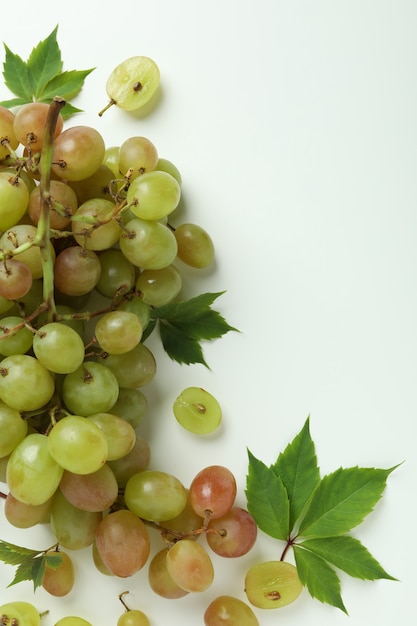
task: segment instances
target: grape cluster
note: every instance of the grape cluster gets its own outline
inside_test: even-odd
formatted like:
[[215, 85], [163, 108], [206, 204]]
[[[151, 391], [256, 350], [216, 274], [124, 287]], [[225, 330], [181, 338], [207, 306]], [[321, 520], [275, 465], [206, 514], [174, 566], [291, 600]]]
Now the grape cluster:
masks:
[[[0, 478], [8, 484], [4, 513], [11, 524], [22, 529], [48, 522], [58, 542], [46, 554], [60, 553], [62, 560], [58, 567], [46, 566], [41, 584], [53, 596], [66, 596], [74, 586], [74, 566], [65, 549], [75, 550], [91, 546], [93, 563], [102, 574], [128, 578], [148, 564], [150, 588], [160, 596], [171, 599], [208, 589], [215, 575], [210, 551], [225, 558], [241, 557], [254, 546], [258, 527], [249, 512], [235, 505], [236, 481], [229, 468], [216, 465], [203, 468], [186, 487], [177, 477], [150, 467], [150, 447], [136, 430], [147, 410], [147, 399], [142, 390], [156, 375], [156, 359], [144, 342], [153, 309], [175, 301], [182, 287], [182, 275], [174, 263], [177, 258], [195, 269], [209, 266], [215, 254], [211, 236], [198, 224], [186, 223], [173, 227], [168, 220], [181, 201], [181, 175], [173, 162], [159, 157], [155, 145], [146, 137], [131, 137], [118, 146], [107, 147], [98, 130], [85, 126], [64, 127], [58, 98], [51, 105], [32, 103], [22, 106], [16, 114], [0, 106]], [[190, 386], [174, 402], [173, 411], [178, 422], [193, 433], [205, 434], [217, 428], [222, 418], [219, 402], [204, 389]], [[251, 608], [239, 599], [223, 595], [209, 606], [204, 616], [206, 626], [259, 624]], [[3, 623], [39, 624], [29, 603], [11, 603], [0, 608]], [[129, 108], [129, 99], [122, 87], [119, 68], [107, 85], [113, 103]], [[150, 621], [140, 610], [126, 610], [119, 619], [118, 626], [146, 626]], [[57, 626], [88, 625], [82, 618], [69, 616], [57, 622]], [[151, 531], [161, 535], [161, 550], [151, 555]], [[131, 60], [123, 69], [123, 80], [131, 84]], [[245, 585], [248, 598], [258, 583], [249, 577]], [[134, 90], [143, 100], [151, 96], [142, 87]], [[103, 305], [97, 311], [90, 308], [98, 296]]]

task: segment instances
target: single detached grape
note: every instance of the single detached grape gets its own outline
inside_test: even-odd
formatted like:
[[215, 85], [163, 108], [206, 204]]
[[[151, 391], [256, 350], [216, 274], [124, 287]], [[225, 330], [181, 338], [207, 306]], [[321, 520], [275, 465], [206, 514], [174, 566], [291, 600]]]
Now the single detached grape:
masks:
[[291, 603], [297, 599], [301, 592], [303, 587], [299, 579], [296, 567], [292, 564], [284, 561], [267, 561], [255, 565], [248, 570], [245, 579], [245, 591], [249, 601], [253, 605], [259, 608], [266, 609], [280, 608]]
[[160, 77], [159, 69], [156, 63], [148, 57], [144, 56], [134, 56], [125, 60], [116, 67], [111, 73], [107, 81], [106, 88], [107, 94], [110, 99], [110, 103], [98, 115], [102, 115], [107, 108], [114, 104], [125, 110], [131, 111], [136, 110], [142, 107], [149, 101], [156, 91], [159, 85]]
[[173, 406], [173, 410], [176, 420], [186, 429], [197, 434], [205, 434], [210, 433], [217, 429], [222, 419], [222, 411], [220, 405], [214, 396], [204, 389], [199, 387], [188, 387], [181, 392], [174, 402]]
[[258, 620], [250, 607], [238, 598], [226, 595], [222, 595], [213, 600], [207, 608], [204, 614], [204, 622], [205, 626], [259, 626]]
[[146, 614], [139, 610], [133, 609], [127, 611], [121, 615], [117, 622], [117, 626], [150, 626], [150, 622]]
[[23, 601], [15, 601], [10, 603], [0, 606], [0, 616], [6, 615], [6, 621], [2, 622], [3, 623], [12, 626], [16, 625], [17, 626], [40, 626], [40, 616], [39, 612], [33, 604]]
[[58, 597], [66, 596], [73, 588], [75, 579], [73, 562], [70, 556], [66, 552], [51, 550], [45, 554], [60, 554], [62, 561], [57, 567], [52, 567], [46, 564], [44, 574], [42, 580], [42, 586], [47, 592], [53, 596]]
[[207, 267], [212, 263], [215, 253], [214, 244], [209, 234], [199, 225], [187, 223], [183, 223], [175, 228], [174, 234], [178, 245], [178, 256], [183, 262], [192, 267], [200, 269]]
[[92, 624], [82, 618], [75, 616], [68, 616], [61, 619], [57, 622], [56, 621], [55, 626], [92, 626]]

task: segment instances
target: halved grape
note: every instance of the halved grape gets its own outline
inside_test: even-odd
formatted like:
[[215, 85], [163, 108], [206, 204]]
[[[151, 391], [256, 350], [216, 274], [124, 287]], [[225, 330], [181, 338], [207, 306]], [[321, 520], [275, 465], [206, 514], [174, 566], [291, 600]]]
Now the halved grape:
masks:
[[108, 107], [114, 104], [125, 110], [131, 111], [139, 109], [149, 101], [156, 91], [159, 85], [160, 79], [160, 74], [158, 66], [153, 60], [146, 56], [133, 56], [125, 60], [116, 67], [111, 73], [107, 81], [106, 88], [107, 94], [110, 99], [109, 103], [99, 114], [101, 116]]
[[295, 601], [302, 591], [303, 587], [299, 579], [296, 567], [292, 564], [284, 561], [267, 561], [256, 564], [247, 571], [245, 578], [245, 591], [250, 603], [259, 608], [266, 609], [270, 609], [282, 607]]
[[222, 415], [221, 407], [216, 398], [203, 388], [197, 387], [188, 387], [181, 392], [174, 402], [173, 407], [173, 411], [176, 419], [183, 427], [191, 432], [198, 434], [205, 434], [213, 432], [221, 423]]

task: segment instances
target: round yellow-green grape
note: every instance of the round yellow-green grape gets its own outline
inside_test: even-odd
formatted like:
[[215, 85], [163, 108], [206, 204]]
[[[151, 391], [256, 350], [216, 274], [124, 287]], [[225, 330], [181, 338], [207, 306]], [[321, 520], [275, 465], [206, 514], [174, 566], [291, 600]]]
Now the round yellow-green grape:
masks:
[[155, 93], [159, 85], [160, 79], [160, 73], [157, 64], [150, 58], [146, 56], [133, 56], [123, 61], [113, 70], [108, 78], [106, 85], [106, 91], [110, 100], [109, 104], [98, 114], [101, 116], [107, 108], [114, 104], [127, 111], [131, 111], [139, 109], [145, 105], [152, 97]]
[[259, 626], [259, 623], [251, 608], [241, 600], [235, 597], [224, 595], [214, 599], [207, 608], [204, 615], [204, 620], [205, 626]]
[[196, 434], [205, 434], [213, 432], [220, 424], [222, 417], [222, 411], [219, 403], [216, 398], [203, 388], [197, 387], [188, 387], [175, 399], [173, 406], [173, 411], [176, 419], [184, 428]]
[[300, 594], [303, 587], [299, 579], [296, 567], [290, 563], [282, 561], [267, 561], [255, 565], [248, 570], [245, 579], [245, 592], [250, 603], [255, 606], [262, 609], [268, 609], [279, 608], [289, 604], [296, 600]]
[[6, 624], [12, 626], [16, 623], [16, 626], [40, 626], [40, 615], [35, 606], [30, 603], [23, 601], [14, 601], [0, 606], [0, 617], [6, 616], [0, 624]]
[[75, 616], [68, 616], [61, 619], [57, 622], [56, 622], [55, 626], [92, 626], [92, 624], [82, 618]]
[[139, 610], [133, 609], [127, 611], [121, 615], [117, 623], [117, 626], [150, 626], [149, 620], [145, 613]]

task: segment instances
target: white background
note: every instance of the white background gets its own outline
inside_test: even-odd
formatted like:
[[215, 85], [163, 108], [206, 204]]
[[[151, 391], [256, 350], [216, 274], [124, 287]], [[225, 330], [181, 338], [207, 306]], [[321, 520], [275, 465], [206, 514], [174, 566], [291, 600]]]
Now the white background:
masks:
[[[145, 135], [155, 143], [160, 155], [174, 161], [182, 172], [185, 210], [174, 219], [196, 221], [210, 232], [216, 244], [217, 264], [209, 272], [184, 271], [185, 295], [226, 290], [216, 306], [241, 333], [231, 333], [204, 348], [211, 370], [172, 364], [152, 340], [158, 363], [158, 375], [146, 391], [151, 407], [141, 431], [151, 441], [153, 467], [176, 474], [186, 485], [205, 464], [223, 463], [235, 472], [239, 487], [238, 502], [243, 506], [248, 447], [268, 465], [301, 428], [308, 414], [322, 473], [353, 465], [387, 467], [406, 461], [390, 476], [383, 499], [355, 533], [387, 570], [401, 581], [361, 582], [342, 575], [342, 595], [350, 615], [311, 599], [306, 590], [297, 603], [279, 611], [256, 611], [261, 626], [271, 626], [282, 619], [287, 625], [388, 626], [399, 620], [409, 625], [415, 612], [414, 506], [416, 474], [416, 334], [417, 304], [416, 199], [417, 94], [415, 77], [417, 6], [414, 0], [214, 0], [204, 3], [188, 0], [54, 2], [19, 1], [0, 25], [0, 39], [26, 59], [33, 46], [59, 24], [58, 38], [66, 69], [96, 68], [75, 103], [86, 111], [69, 122], [94, 125], [110, 147], [133, 135]], [[279, 557], [282, 546], [262, 535], [252, 553], [238, 560], [215, 559], [216, 581], [209, 591], [172, 602], [158, 597], [148, 588], [146, 568], [129, 580], [107, 579], [95, 570], [88, 550], [73, 554], [78, 579], [69, 597], [55, 600], [39, 589], [34, 597], [30, 583], [5, 589], [15, 570], [0, 563], [0, 600], [26, 599], [51, 613], [42, 619], [43, 626], [52, 626], [62, 615], [81, 615], [95, 626], [115, 624], [122, 608], [116, 596], [128, 588], [131, 607], [145, 610], [154, 626], [199, 626], [210, 599], [224, 592], [243, 598], [243, 575], [251, 563]], [[153, 57], [161, 68], [162, 94], [157, 107], [145, 117], [112, 108], [101, 119], [96, 114], [108, 100], [104, 88], [108, 73], [122, 60], [137, 53]], [[217, 396], [224, 409], [224, 424], [216, 436], [200, 439], [181, 429], [172, 416], [171, 403], [183, 387], [200, 384]], [[45, 548], [52, 543], [48, 528], [25, 531], [12, 528], [0, 517], [0, 537], [33, 548]], [[11, 96], [1, 85], [0, 99]]]

